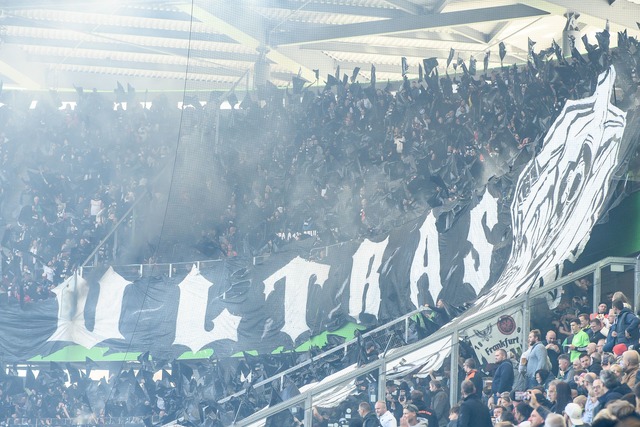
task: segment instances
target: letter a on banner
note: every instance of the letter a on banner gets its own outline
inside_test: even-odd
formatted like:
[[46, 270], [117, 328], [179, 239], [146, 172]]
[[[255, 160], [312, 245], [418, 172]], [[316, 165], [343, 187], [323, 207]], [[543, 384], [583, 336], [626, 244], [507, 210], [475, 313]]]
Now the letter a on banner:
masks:
[[425, 274], [429, 279], [429, 291], [434, 302], [435, 302], [442, 288], [440, 276], [440, 262], [439, 235], [436, 226], [436, 219], [432, 213], [429, 213], [419, 230], [419, 242], [412, 263], [410, 273], [410, 298], [416, 308], [420, 307], [418, 296], [419, 291], [418, 286], [418, 282]]

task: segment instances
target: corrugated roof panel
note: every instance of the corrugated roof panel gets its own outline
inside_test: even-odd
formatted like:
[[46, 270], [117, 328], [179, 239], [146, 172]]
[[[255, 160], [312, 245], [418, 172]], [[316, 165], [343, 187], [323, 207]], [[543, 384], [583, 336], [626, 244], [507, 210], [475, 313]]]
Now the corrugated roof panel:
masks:
[[340, 25], [376, 21], [384, 19], [375, 17], [341, 14], [332, 14], [300, 10], [293, 11], [285, 9], [275, 9], [271, 8], [257, 7], [256, 12], [263, 16], [276, 22], [284, 21], [295, 22], [330, 25]]

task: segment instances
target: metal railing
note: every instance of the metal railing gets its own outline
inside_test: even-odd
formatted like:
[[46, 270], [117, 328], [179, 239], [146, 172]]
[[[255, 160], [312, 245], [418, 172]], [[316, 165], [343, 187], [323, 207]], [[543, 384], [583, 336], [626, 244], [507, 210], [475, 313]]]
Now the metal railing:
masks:
[[[288, 411], [292, 414], [304, 413], [303, 426], [312, 427], [313, 407], [328, 402], [328, 394], [340, 398], [356, 390], [356, 379], [372, 375], [378, 392], [374, 399], [384, 399], [386, 376], [399, 366], [402, 366], [404, 360], [415, 359], [421, 360], [426, 364], [434, 355], [423, 350], [447, 337], [451, 337], [451, 347], [439, 349], [448, 354], [450, 365], [450, 378], [458, 378], [458, 369], [459, 343], [461, 335], [465, 330], [511, 310], [522, 310], [525, 325], [520, 332], [523, 343], [528, 331], [531, 300], [553, 290], [563, 287], [589, 274], [593, 274], [596, 279], [600, 276], [602, 270], [617, 264], [633, 268], [633, 280], [634, 292], [637, 296], [640, 289], [640, 260], [633, 258], [610, 257], [573, 272], [545, 286], [533, 288], [520, 296], [488, 310], [480, 316], [470, 318], [458, 317], [448, 325], [426, 338], [396, 349], [392, 352], [362, 367], [352, 365], [319, 382], [302, 388], [300, 394], [271, 407], [264, 408], [239, 421], [234, 420], [233, 426], [264, 426], [266, 419]], [[601, 297], [599, 283], [593, 282], [593, 309]], [[458, 401], [457, 382], [450, 388], [450, 400], [452, 404]], [[421, 366], [418, 361], [414, 366]]]
[[141, 417], [112, 417], [96, 418], [88, 416], [86, 417], [64, 418], [36, 418], [28, 417], [8, 418], [4, 423], [0, 423], [0, 426], [29, 426], [44, 427], [48, 426], [52, 427], [63, 426], [84, 426], [107, 425], [116, 426], [139, 427], [146, 426]]
[[[328, 358], [336, 353], [341, 352], [345, 355], [353, 348], [360, 345], [357, 337], [351, 340], [328, 350], [301, 363], [288, 369], [251, 385], [255, 388], [270, 384], [276, 381], [279, 386], [283, 387], [285, 376], [292, 374], [324, 359]], [[417, 315], [421, 315], [426, 310], [424, 309], [418, 309], [397, 318], [366, 333], [361, 335], [361, 340], [364, 341], [375, 336], [377, 333], [391, 330], [397, 325], [402, 324], [403, 328], [403, 337], [402, 342], [409, 343], [409, 327], [411, 318]], [[233, 398], [239, 397], [245, 394], [247, 390], [241, 390], [218, 401], [221, 405]], [[381, 349], [386, 352], [393, 337], [393, 334], [387, 343], [387, 348]]]

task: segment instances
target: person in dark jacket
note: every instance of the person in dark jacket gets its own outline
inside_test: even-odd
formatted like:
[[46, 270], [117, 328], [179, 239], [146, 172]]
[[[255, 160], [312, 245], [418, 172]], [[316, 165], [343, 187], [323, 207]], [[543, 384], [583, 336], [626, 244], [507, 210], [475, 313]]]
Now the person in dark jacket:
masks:
[[600, 378], [594, 381], [593, 386], [594, 391], [598, 397], [598, 402], [594, 410], [594, 416], [610, 402], [619, 399], [630, 391], [628, 386], [621, 384], [615, 373], [609, 370], [603, 370], [600, 375]]
[[462, 381], [461, 390], [463, 400], [460, 406], [460, 411], [458, 421], [458, 427], [493, 427], [491, 416], [487, 407], [480, 399], [477, 394], [475, 386], [473, 382], [469, 380]]
[[450, 407], [448, 394], [444, 390], [440, 381], [438, 380], [430, 380], [430, 390], [432, 397], [432, 407], [435, 414], [438, 420], [438, 425], [441, 427], [447, 426], [448, 422], [448, 418]]
[[511, 391], [514, 381], [514, 375], [513, 366], [508, 358], [507, 353], [504, 349], [499, 349], [495, 351], [494, 355], [497, 366], [492, 381], [492, 394], [494, 398], [494, 403], [496, 404], [500, 393], [507, 391]]
[[380, 427], [380, 422], [375, 413], [371, 409], [371, 405], [367, 402], [362, 402], [359, 404], [358, 411], [362, 419], [362, 427]]
[[603, 349], [605, 352], [609, 352], [613, 351], [613, 347], [618, 344], [624, 344], [628, 347], [631, 345], [638, 345], [639, 331], [638, 327], [640, 320], [637, 316], [624, 306], [624, 301], [621, 299], [615, 299], [612, 303], [612, 309], [616, 316], [616, 318], [610, 329]]
[[554, 380], [556, 380], [555, 376], [550, 372], [545, 369], [541, 369], [537, 371], [536, 372], [535, 377], [537, 384], [537, 385], [541, 386], [545, 389], [547, 389], [549, 384]]

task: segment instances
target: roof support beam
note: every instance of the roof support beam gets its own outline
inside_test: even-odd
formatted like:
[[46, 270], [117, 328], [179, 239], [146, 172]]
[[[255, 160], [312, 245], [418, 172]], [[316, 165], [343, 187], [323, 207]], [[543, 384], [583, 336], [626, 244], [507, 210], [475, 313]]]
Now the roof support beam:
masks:
[[399, 9], [412, 15], [422, 15], [426, 12], [424, 8], [408, 0], [385, 0], [385, 2]]
[[0, 61], [0, 75], [8, 77], [10, 79], [14, 82], [21, 88], [28, 90], [36, 90], [41, 89], [41, 85], [36, 82], [30, 78], [24, 73], [19, 71], [3, 61]]
[[440, 0], [433, 8], [431, 12], [432, 13], [438, 13], [442, 12], [447, 5], [452, 1], [450, 0]]
[[[325, 3], [312, 2], [305, 5], [302, 10], [309, 12], [317, 12], [321, 13], [363, 16], [378, 18], [385, 18], [389, 19], [396, 18], [400, 18], [406, 15], [406, 11], [397, 9], [378, 7], [368, 7], [348, 5], [341, 5]], [[300, 8], [300, 4], [287, 0], [261, 0], [260, 7], [289, 10], [293, 12]]]
[[507, 26], [509, 22], [501, 22], [496, 25], [496, 26], [492, 32], [488, 34], [487, 44], [490, 45], [492, 44], [499, 39], [499, 37], [503, 32]]
[[[420, 47], [397, 47], [369, 45], [359, 43], [355, 43], [334, 41], [322, 42], [324, 43], [302, 45], [301, 48], [305, 50], [313, 50], [343, 52], [362, 54], [383, 55], [392, 57], [395, 60], [403, 56], [408, 58], [412, 57], [421, 58], [435, 57], [440, 58], [447, 58], [450, 50], [444, 49], [440, 49]], [[457, 51], [476, 55], [485, 51], [481, 45], [478, 49], [470, 50], [462, 50], [458, 49]]]
[[473, 10], [468, 10], [419, 16], [409, 16], [399, 19], [392, 19], [381, 21], [342, 25], [338, 26], [333, 25], [317, 28], [313, 32], [301, 33], [284, 32], [273, 35], [271, 41], [273, 46], [307, 43], [360, 36], [402, 33], [428, 28], [432, 29], [437, 28], [461, 26], [482, 22], [491, 22], [531, 17], [535, 16], [548, 15], [548, 12], [537, 8], [519, 4], [505, 6], [491, 7]]
[[[223, 31], [235, 40], [240, 43], [257, 49], [266, 45], [266, 39], [267, 35], [264, 25], [260, 25], [260, 23], [252, 24], [255, 19], [238, 20], [238, 11], [233, 9], [225, 2], [217, 2], [215, 9], [216, 15], [209, 11], [198, 6], [194, 6], [192, 11], [190, 6], [177, 6], [181, 8], [186, 8], [185, 12], [193, 13], [194, 17], [202, 22], [216, 27], [218, 30], [223, 29]], [[275, 50], [270, 50], [265, 55], [268, 59], [288, 69], [294, 74], [300, 72], [302, 78], [311, 81], [315, 80], [315, 74], [312, 70], [290, 58]], [[258, 34], [256, 34], [255, 25], [258, 25]], [[235, 16], [235, 19], [230, 19], [230, 17]]]
[[461, 26], [453, 28], [453, 32], [454, 31], [480, 44], [484, 45], [487, 43], [488, 37], [485, 33], [482, 32], [469, 27], [463, 27]]
[[638, 28], [636, 26], [638, 5], [628, 1], [617, 1], [610, 5], [606, 1], [596, 0], [582, 0], [578, 2], [574, 0], [520, 0], [520, 3], [545, 10], [551, 14], [561, 15], [567, 12], [580, 12], [580, 17], [578, 21], [603, 28], [607, 19], [612, 24], [626, 28], [633, 29]]

